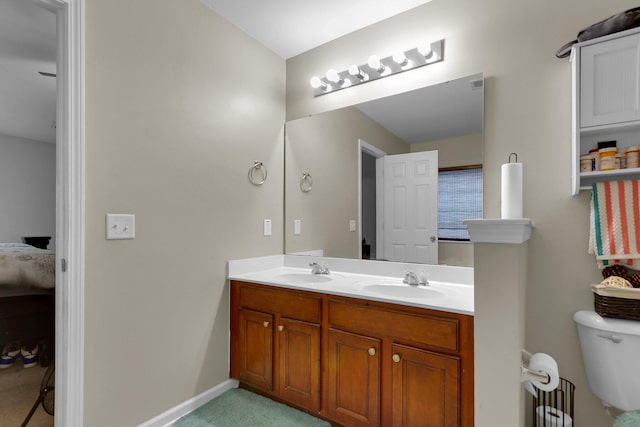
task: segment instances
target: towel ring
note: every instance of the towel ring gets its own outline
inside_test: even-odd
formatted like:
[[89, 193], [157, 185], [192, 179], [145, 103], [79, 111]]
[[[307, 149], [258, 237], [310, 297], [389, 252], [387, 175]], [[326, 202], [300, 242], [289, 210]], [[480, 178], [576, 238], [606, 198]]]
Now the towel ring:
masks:
[[311, 176], [309, 173], [305, 172], [302, 176], [300, 183], [300, 185], [301, 191], [305, 193], [310, 192], [313, 186], [313, 181]]
[[248, 176], [249, 181], [254, 185], [258, 186], [263, 185], [267, 178], [267, 170], [265, 166], [264, 166], [262, 162], [254, 161], [254, 165], [249, 169]]

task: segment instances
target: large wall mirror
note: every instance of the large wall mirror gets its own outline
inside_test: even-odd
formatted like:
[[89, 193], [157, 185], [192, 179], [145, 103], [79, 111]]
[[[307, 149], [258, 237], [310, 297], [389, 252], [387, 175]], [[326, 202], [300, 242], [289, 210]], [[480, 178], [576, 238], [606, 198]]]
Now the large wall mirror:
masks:
[[481, 73], [416, 90], [287, 122], [285, 144], [285, 253], [306, 253], [343, 258], [358, 258], [471, 266], [473, 261], [473, 246], [467, 240], [466, 230], [459, 230], [461, 219], [482, 217], [483, 107], [484, 80]]

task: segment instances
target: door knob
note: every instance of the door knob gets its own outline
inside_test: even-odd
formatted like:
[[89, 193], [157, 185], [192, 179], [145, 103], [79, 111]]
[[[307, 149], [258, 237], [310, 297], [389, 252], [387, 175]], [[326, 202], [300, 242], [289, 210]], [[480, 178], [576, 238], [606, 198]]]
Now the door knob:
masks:
[[433, 244], [436, 240], [436, 237], [434, 236], [430, 236], [430, 240]]
[[283, 325], [279, 325], [278, 327], [278, 331], [282, 332], [284, 330], [284, 326]]
[[263, 325], [266, 329], [269, 325], [269, 322], [268, 321], [264, 321], [266, 322], [263, 322]]
[[394, 354], [392, 357], [393, 362], [398, 363], [401, 359], [400, 355], [398, 354]]
[[372, 347], [368, 349], [368, 354], [372, 356], [374, 356], [376, 353], [376, 349]]

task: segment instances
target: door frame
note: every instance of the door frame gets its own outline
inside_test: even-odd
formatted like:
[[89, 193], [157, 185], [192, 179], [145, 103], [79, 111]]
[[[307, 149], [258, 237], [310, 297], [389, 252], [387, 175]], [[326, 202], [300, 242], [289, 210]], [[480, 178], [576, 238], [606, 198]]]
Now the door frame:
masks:
[[83, 425], [84, 351], [84, 248], [85, 232], [84, 199], [85, 167], [84, 156], [85, 149], [84, 98], [84, 0], [39, 0], [43, 6], [56, 14], [57, 39], [56, 168], [56, 231], [55, 352], [55, 372], [56, 394], [54, 413], [56, 425], [74, 427]]
[[358, 139], [357, 144], [358, 156], [357, 154], [358, 176], [358, 212], [357, 225], [358, 259], [362, 258], [362, 168], [362, 153], [368, 154], [376, 158], [376, 248], [380, 248], [383, 243], [383, 237], [381, 233], [383, 221], [383, 210], [382, 208], [383, 194], [381, 162], [381, 158], [387, 155], [387, 153], [362, 139]]

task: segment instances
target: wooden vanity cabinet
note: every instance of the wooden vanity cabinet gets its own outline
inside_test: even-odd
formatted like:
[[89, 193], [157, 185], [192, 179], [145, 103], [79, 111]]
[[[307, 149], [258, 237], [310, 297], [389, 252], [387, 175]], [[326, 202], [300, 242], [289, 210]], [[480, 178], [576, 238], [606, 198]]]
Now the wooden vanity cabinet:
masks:
[[231, 287], [231, 377], [237, 379], [248, 388], [259, 391], [307, 410], [318, 413], [320, 406], [320, 338], [321, 298], [281, 290], [271, 287], [233, 281]]
[[473, 427], [473, 317], [469, 316], [420, 308], [231, 281], [231, 376], [240, 380], [243, 386], [257, 390], [329, 420], [336, 426], [356, 427], [375, 426], [416, 427]]

